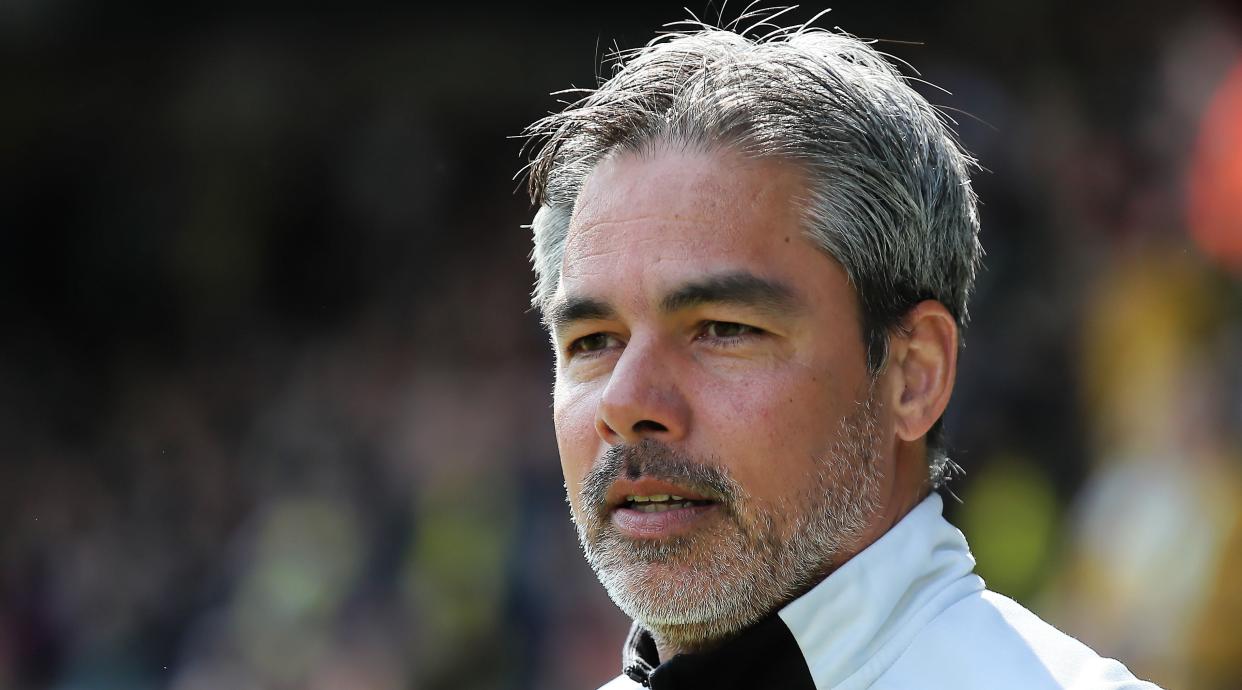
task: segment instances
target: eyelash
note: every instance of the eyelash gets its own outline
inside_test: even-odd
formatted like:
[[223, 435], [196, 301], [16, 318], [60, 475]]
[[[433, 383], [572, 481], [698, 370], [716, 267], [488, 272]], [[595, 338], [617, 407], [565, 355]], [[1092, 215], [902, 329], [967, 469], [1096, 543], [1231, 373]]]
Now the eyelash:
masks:
[[[762, 329], [742, 323], [722, 321], [706, 321], [701, 326], [700, 330], [701, 334], [697, 339], [711, 338], [718, 344], [725, 347], [730, 347], [742, 344], [746, 340], [764, 333]], [[720, 326], [733, 327], [739, 329], [740, 333], [729, 335], [718, 335], [712, 336], [705, 333], [713, 326]]]
[[589, 357], [594, 356], [606, 350], [607, 346], [595, 349], [587, 350], [580, 349], [582, 344], [586, 341], [595, 338], [615, 339], [615, 336], [606, 333], [596, 332], [576, 339], [570, 342], [566, 349], [566, 353], [571, 356], [578, 357]]
[[[712, 339], [715, 346], [727, 348], [741, 345], [748, 339], [765, 334], [764, 329], [737, 322], [711, 320], [702, 322], [699, 327], [699, 333], [694, 340]], [[615, 339], [615, 337], [607, 333], [597, 332], [576, 339], [570, 342], [566, 349], [568, 355], [576, 357], [592, 357], [607, 350], [608, 346], [592, 349], [582, 349], [584, 342], [594, 338]], [[742, 331], [731, 335], [710, 335], [708, 331], [718, 326], [732, 327]]]

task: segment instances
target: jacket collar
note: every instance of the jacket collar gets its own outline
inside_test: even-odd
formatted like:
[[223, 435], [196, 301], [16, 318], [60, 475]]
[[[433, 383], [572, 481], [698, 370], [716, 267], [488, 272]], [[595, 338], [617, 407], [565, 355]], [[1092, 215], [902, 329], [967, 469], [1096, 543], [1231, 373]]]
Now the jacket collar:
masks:
[[973, 574], [975, 563], [963, 534], [942, 516], [943, 500], [933, 492], [876, 542], [847, 562], [805, 595], [778, 612], [804, 652], [818, 688], [866, 687], [895, 661], [912, 639], [931, 619], [962, 598], [984, 589], [983, 580]]

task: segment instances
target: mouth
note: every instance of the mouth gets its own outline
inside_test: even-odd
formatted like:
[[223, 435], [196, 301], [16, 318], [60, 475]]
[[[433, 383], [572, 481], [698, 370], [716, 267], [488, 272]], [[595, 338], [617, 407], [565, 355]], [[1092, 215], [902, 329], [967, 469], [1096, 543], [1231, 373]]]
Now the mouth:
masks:
[[622, 534], [634, 539], [660, 539], [674, 536], [696, 528], [721, 507], [721, 497], [690, 487], [648, 478], [636, 480], [621, 479], [614, 483], [609, 494], [609, 520]]
[[716, 502], [706, 499], [689, 499], [683, 496], [667, 494], [656, 494], [654, 495], [627, 495], [625, 499], [617, 508], [637, 511], [643, 513], [656, 513], [714, 504]]
[[637, 511], [645, 513], [657, 513], [709, 504], [718, 503], [720, 497], [707, 490], [648, 477], [642, 477], [637, 479], [618, 478], [610, 487], [606, 497], [606, 502], [609, 512], [620, 509]]

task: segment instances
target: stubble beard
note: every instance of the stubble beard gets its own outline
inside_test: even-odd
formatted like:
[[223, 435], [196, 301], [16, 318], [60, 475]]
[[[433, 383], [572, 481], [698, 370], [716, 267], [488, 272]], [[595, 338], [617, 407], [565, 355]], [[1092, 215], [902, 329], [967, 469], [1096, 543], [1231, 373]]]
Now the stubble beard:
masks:
[[[586, 477], [579, 497], [583, 514], [573, 519], [586, 559], [617, 606], [666, 644], [686, 650], [704, 647], [739, 632], [811, 588], [838, 565], [839, 556], [857, 545], [879, 508], [879, 430], [872, 390], [854, 413], [840, 420], [837, 440], [815, 463], [804, 490], [764, 503], [752, 499], [718, 462], [696, 460], [654, 440], [645, 440], [633, 446], [614, 446]], [[638, 540], [623, 536], [610, 521], [604, 497], [612, 483], [622, 476], [662, 479], [719, 499], [716, 519], [688, 534], [661, 540]]]

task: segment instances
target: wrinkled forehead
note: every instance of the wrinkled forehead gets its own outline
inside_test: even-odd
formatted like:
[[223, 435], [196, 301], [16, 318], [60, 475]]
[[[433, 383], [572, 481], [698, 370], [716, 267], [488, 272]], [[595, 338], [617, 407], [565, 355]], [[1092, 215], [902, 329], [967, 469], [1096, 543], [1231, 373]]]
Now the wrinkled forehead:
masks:
[[569, 229], [553, 302], [582, 301], [606, 302], [619, 309], [634, 310], [661, 303], [671, 292], [730, 276], [743, 276], [794, 286], [801, 279], [786, 274], [801, 263], [801, 253], [821, 254], [803, 235], [799, 199], [803, 184], [799, 169], [781, 162], [750, 159], [725, 152], [667, 151], [659, 154], [618, 156], [600, 165], [583, 186]]
[[649, 250], [653, 259], [660, 259], [658, 251], [722, 248], [772, 239], [768, 235], [800, 229], [800, 200], [804, 182], [800, 169], [784, 161], [749, 158], [728, 150], [698, 151], [665, 147], [646, 152], [622, 152], [606, 158], [589, 174], [580, 191], [568, 230], [561, 275], [575, 271], [575, 263], [595, 257], [602, 251]]
[[729, 152], [701, 152], [660, 149], [650, 152], [620, 152], [606, 158], [587, 176], [579, 193], [571, 221], [571, 227], [633, 214], [635, 206], [660, 209], [665, 212], [685, 216], [720, 214], [739, 202], [763, 193], [745, 172], [762, 164]]
[[[577, 196], [574, 216], [603, 211], [600, 202], [608, 199], [600, 195], [601, 187], [612, 189], [626, 197], [641, 193], [657, 200], [713, 208], [716, 202], [725, 203], [751, 199], [770, 191], [792, 177], [802, 182], [806, 177], [798, 163], [777, 157], [746, 154], [726, 144], [708, 146], [657, 140], [643, 147], [617, 149], [602, 158], [585, 178]], [[755, 171], [763, 171], [758, 177], [747, 174]], [[634, 175], [635, 169], [641, 169], [641, 175]]]

